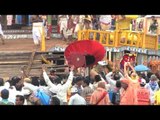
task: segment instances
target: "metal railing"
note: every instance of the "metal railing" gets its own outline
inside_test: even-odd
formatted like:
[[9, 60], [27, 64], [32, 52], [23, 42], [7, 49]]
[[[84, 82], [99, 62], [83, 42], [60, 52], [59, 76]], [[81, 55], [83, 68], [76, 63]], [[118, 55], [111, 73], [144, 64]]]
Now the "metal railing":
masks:
[[127, 46], [140, 48], [153, 49], [158, 50], [158, 36], [156, 35], [150, 35], [143, 33], [145, 32], [140, 32], [125, 30], [118, 30], [113, 31], [107, 30], [109, 31], [92, 30], [82, 30], [78, 32], [78, 40], [94, 40], [99, 42], [104, 46], [112, 47], [116, 47]]

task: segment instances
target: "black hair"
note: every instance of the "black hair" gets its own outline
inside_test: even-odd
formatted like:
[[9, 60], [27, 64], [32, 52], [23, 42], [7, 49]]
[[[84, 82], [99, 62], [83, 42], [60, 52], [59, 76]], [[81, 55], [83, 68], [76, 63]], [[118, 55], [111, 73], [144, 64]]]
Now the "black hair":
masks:
[[43, 78], [39, 80], [39, 85], [43, 86], [47, 86], [46, 82], [45, 82], [44, 78]]
[[16, 95], [16, 97], [19, 97], [20, 101], [23, 101], [23, 104], [25, 99], [23, 95]]
[[87, 84], [88, 87], [90, 83], [90, 79], [89, 78], [85, 78], [83, 82]]
[[7, 89], [3, 89], [1, 92], [1, 95], [2, 99], [8, 99], [9, 95], [9, 91]]
[[77, 76], [75, 80], [75, 84], [76, 83], [80, 81], [83, 81], [85, 78], [81, 76]]
[[51, 101], [53, 101], [49, 104], [52, 105], [60, 105], [60, 101], [59, 98], [58, 98], [54, 96], [52, 98], [51, 96]]
[[100, 75], [96, 75], [95, 78], [96, 83], [97, 82], [101, 81], [101, 79]]
[[0, 86], [3, 86], [4, 84], [4, 79], [2, 78], [0, 78]]
[[33, 77], [31, 77], [31, 84], [36, 85], [34, 86], [39, 86], [39, 79], [38, 81], [39, 77], [35, 76]]
[[60, 77], [56, 77], [58, 78], [54, 79], [55, 84], [61, 84], [62, 79]]
[[73, 77], [73, 80], [71, 84], [72, 84], [73, 87], [76, 83], [76, 77]]
[[116, 81], [116, 86], [117, 88], [121, 88], [121, 81], [119, 80]]
[[17, 76], [15, 76], [11, 78], [10, 85], [12, 86], [14, 86], [22, 79]]
[[115, 73], [113, 77], [113, 79], [117, 81], [118, 79], [119, 81], [120, 77], [119, 73]]
[[21, 91], [23, 86], [23, 84], [16, 84], [15, 87], [17, 91]]
[[152, 77], [150, 76], [154, 74], [152, 72], [148, 72], [147, 75], [148, 78]]

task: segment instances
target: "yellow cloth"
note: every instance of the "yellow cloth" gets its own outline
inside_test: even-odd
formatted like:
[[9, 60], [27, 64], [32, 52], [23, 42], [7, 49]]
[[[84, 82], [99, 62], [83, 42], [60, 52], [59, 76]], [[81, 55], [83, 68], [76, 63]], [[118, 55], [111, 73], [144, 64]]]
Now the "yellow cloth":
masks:
[[157, 91], [156, 91], [154, 95], [155, 103], [154, 105], [160, 105], [160, 90], [159, 90]]
[[139, 18], [138, 17], [138, 15], [125, 15], [126, 18], [135, 19]]

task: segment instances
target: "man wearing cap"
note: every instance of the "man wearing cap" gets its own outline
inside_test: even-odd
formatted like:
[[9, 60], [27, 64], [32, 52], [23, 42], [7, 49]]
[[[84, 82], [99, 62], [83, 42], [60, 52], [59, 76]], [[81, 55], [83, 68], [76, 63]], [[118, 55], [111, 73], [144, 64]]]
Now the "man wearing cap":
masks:
[[144, 87], [146, 84], [145, 78], [144, 80], [143, 77], [140, 81], [140, 88], [137, 89], [137, 105], [150, 105], [150, 94], [149, 90]]
[[71, 94], [70, 101], [69, 99], [68, 105], [86, 105], [86, 102], [84, 98], [78, 94], [78, 89], [77, 88], [73, 86], [71, 89]]
[[98, 62], [99, 68], [99, 73], [102, 77], [105, 81], [106, 80], [106, 76], [105, 78], [106, 74], [106, 66], [109, 64], [105, 61], [100, 61]]
[[92, 25], [91, 22], [92, 24], [92, 19], [90, 15], [85, 15], [84, 21], [83, 25], [84, 23], [84, 27], [83, 30], [92, 29]]

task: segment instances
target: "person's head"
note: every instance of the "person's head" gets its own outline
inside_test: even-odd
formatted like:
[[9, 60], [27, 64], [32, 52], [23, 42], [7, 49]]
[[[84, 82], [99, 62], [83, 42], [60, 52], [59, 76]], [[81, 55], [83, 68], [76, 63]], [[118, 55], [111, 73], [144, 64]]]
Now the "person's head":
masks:
[[153, 82], [157, 81], [157, 78], [155, 74], [153, 74], [152, 76], [151, 74], [150, 81]]
[[150, 78], [152, 74], [153, 75], [154, 74], [150, 71], [147, 73], [147, 77]]
[[106, 89], [105, 84], [105, 82], [99, 82], [98, 84], [98, 88], [101, 88]]
[[16, 95], [16, 100], [15, 105], [24, 105], [24, 99], [25, 101], [24, 96], [20, 95]]
[[76, 85], [81, 86], [83, 82], [83, 81], [85, 78], [81, 76], [77, 76], [76, 79], [75, 83], [76, 81]]
[[146, 85], [146, 80], [142, 78], [140, 82], [140, 86], [143, 87]]
[[89, 86], [90, 82], [89, 78], [85, 78], [83, 82], [82, 86], [85, 87]]
[[52, 69], [51, 67], [50, 72], [51, 77], [53, 75], [54, 76], [56, 71], [53, 67]]
[[50, 105], [60, 105], [60, 101], [59, 98], [56, 97], [56, 96], [52, 96], [54, 97], [51, 97]]
[[95, 78], [95, 82], [97, 82], [101, 81], [101, 79], [100, 75], [96, 75]]
[[54, 84], [57, 84], [55, 85], [60, 84], [61, 84], [62, 80], [62, 78], [58, 77], [54, 79]]
[[38, 81], [39, 77], [35, 76], [30, 78], [33, 80], [31, 80], [31, 84], [36, 85], [34, 86], [39, 86], [39, 79]]
[[11, 86], [15, 86], [21, 79], [20, 77], [16, 76], [15, 76], [11, 78], [10, 84]]
[[71, 95], [73, 95], [77, 93], [78, 93], [78, 89], [77, 88], [73, 86], [71, 89]]
[[23, 83], [20, 82], [16, 84], [15, 87], [17, 91], [21, 91], [23, 86], [24, 86]]
[[1, 92], [1, 98], [4, 99], [8, 99], [9, 95], [9, 91], [7, 89], [3, 89]]
[[132, 80], [136, 80], [137, 76], [138, 75], [134, 72], [132, 72], [131, 75]]
[[0, 78], [0, 86], [3, 86], [4, 84], [4, 79], [2, 78]]
[[105, 67], [100, 65], [99, 64], [98, 71], [100, 72], [104, 72]]
[[113, 79], [117, 81], [118, 80], [120, 80], [120, 76], [119, 73], [115, 73], [113, 77]]
[[124, 78], [120, 80], [121, 82], [121, 87], [125, 89], [126, 90], [128, 88], [129, 82], [127, 79]]
[[46, 82], [45, 82], [44, 78], [41, 78], [39, 81], [39, 85], [43, 86], [47, 86]]

